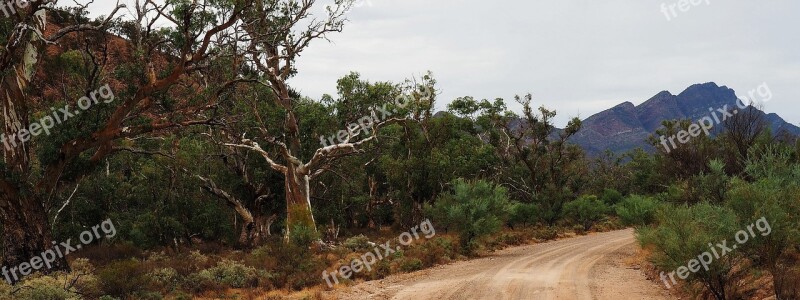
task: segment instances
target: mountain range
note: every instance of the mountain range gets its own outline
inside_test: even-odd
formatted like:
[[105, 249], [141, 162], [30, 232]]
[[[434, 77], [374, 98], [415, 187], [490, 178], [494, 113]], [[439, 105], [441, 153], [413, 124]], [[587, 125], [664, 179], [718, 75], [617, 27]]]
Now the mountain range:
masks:
[[[730, 109], [736, 108], [737, 96], [733, 89], [710, 82], [691, 86], [676, 96], [667, 91], [663, 91], [637, 106], [630, 102], [624, 102], [614, 107], [591, 116], [583, 121], [583, 127], [570, 141], [582, 147], [590, 155], [597, 155], [609, 150], [615, 153], [623, 153], [638, 148], [642, 148], [648, 151], [654, 150], [647, 142], [647, 138], [652, 135], [660, 128], [663, 121], [690, 119], [695, 121], [711, 114], [709, 109], [715, 110], [726, 106]], [[773, 133], [787, 133], [800, 137], [800, 128], [786, 121], [775, 113], [768, 114], [760, 111]]]

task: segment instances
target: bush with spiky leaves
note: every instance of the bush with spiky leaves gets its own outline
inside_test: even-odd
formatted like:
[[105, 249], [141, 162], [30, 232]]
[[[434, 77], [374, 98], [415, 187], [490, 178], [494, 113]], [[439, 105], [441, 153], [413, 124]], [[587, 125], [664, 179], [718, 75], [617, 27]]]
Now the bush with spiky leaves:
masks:
[[452, 192], [443, 194], [438, 198], [434, 205], [427, 208], [434, 222], [446, 224], [452, 229], [459, 233], [462, 249], [465, 254], [473, 254], [477, 247], [476, 240], [500, 230], [510, 212], [511, 208], [506, 189], [482, 180], [471, 182], [460, 179], [454, 182]]

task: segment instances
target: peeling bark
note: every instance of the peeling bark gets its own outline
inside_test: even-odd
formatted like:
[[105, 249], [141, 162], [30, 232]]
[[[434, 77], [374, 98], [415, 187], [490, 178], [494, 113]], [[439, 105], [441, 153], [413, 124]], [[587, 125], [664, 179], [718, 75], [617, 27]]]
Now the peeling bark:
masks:
[[298, 172], [292, 167], [288, 167], [285, 176], [286, 189], [285, 187], [287, 206], [287, 226], [286, 231], [288, 236], [290, 232], [298, 227], [302, 227], [316, 231], [316, 225], [311, 208], [310, 195], [310, 180], [309, 176]]

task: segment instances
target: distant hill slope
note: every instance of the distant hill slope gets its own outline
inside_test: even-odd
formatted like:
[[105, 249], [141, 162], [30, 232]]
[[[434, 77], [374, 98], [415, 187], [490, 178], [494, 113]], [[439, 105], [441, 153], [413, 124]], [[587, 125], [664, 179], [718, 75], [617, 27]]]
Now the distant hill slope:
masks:
[[[640, 105], [636, 106], [630, 102], [626, 102], [587, 118], [583, 123], [583, 127], [570, 141], [581, 146], [591, 155], [596, 155], [608, 150], [618, 153], [622, 153], [639, 147], [649, 151], [654, 150], [646, 141], [661, 125], [662, 121], [686, 119], [696, 120], [709, 115], [709, 108], [716, 110], [727, 105], [731, 109], [736, 108], [737, 97], [733, 89], [711, 83], [693, 85], [677, 95], [664, 91], [657, 94]], [[775, 133], [785, 132], [796, 136], [800, 135], [800, 128], [787, 122], [775, 113], [764, 114], [767, 122]]]

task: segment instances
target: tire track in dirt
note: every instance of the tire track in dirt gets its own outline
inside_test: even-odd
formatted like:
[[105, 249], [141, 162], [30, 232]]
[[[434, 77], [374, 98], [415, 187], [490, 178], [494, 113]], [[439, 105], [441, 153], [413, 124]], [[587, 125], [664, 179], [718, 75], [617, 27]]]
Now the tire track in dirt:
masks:
[[[625, 256], [635, 252], [636, 246], [632, 229], [594, 234], [545, 243], [511, 248], [500, 251], [489, 257], [468, 261], [459, 262], [413, 273], [394, 276], [381, 280], [362, 283], [336, 293], [337, 299], [434, 299], [438, 300], [457, 299], [579, 299], [669, 299], [667, 294], [653, 282], [647, 281], [641, 272], [629, 270], [621, 261]], [[611, 281], [615, 284], [603, 284]]]

